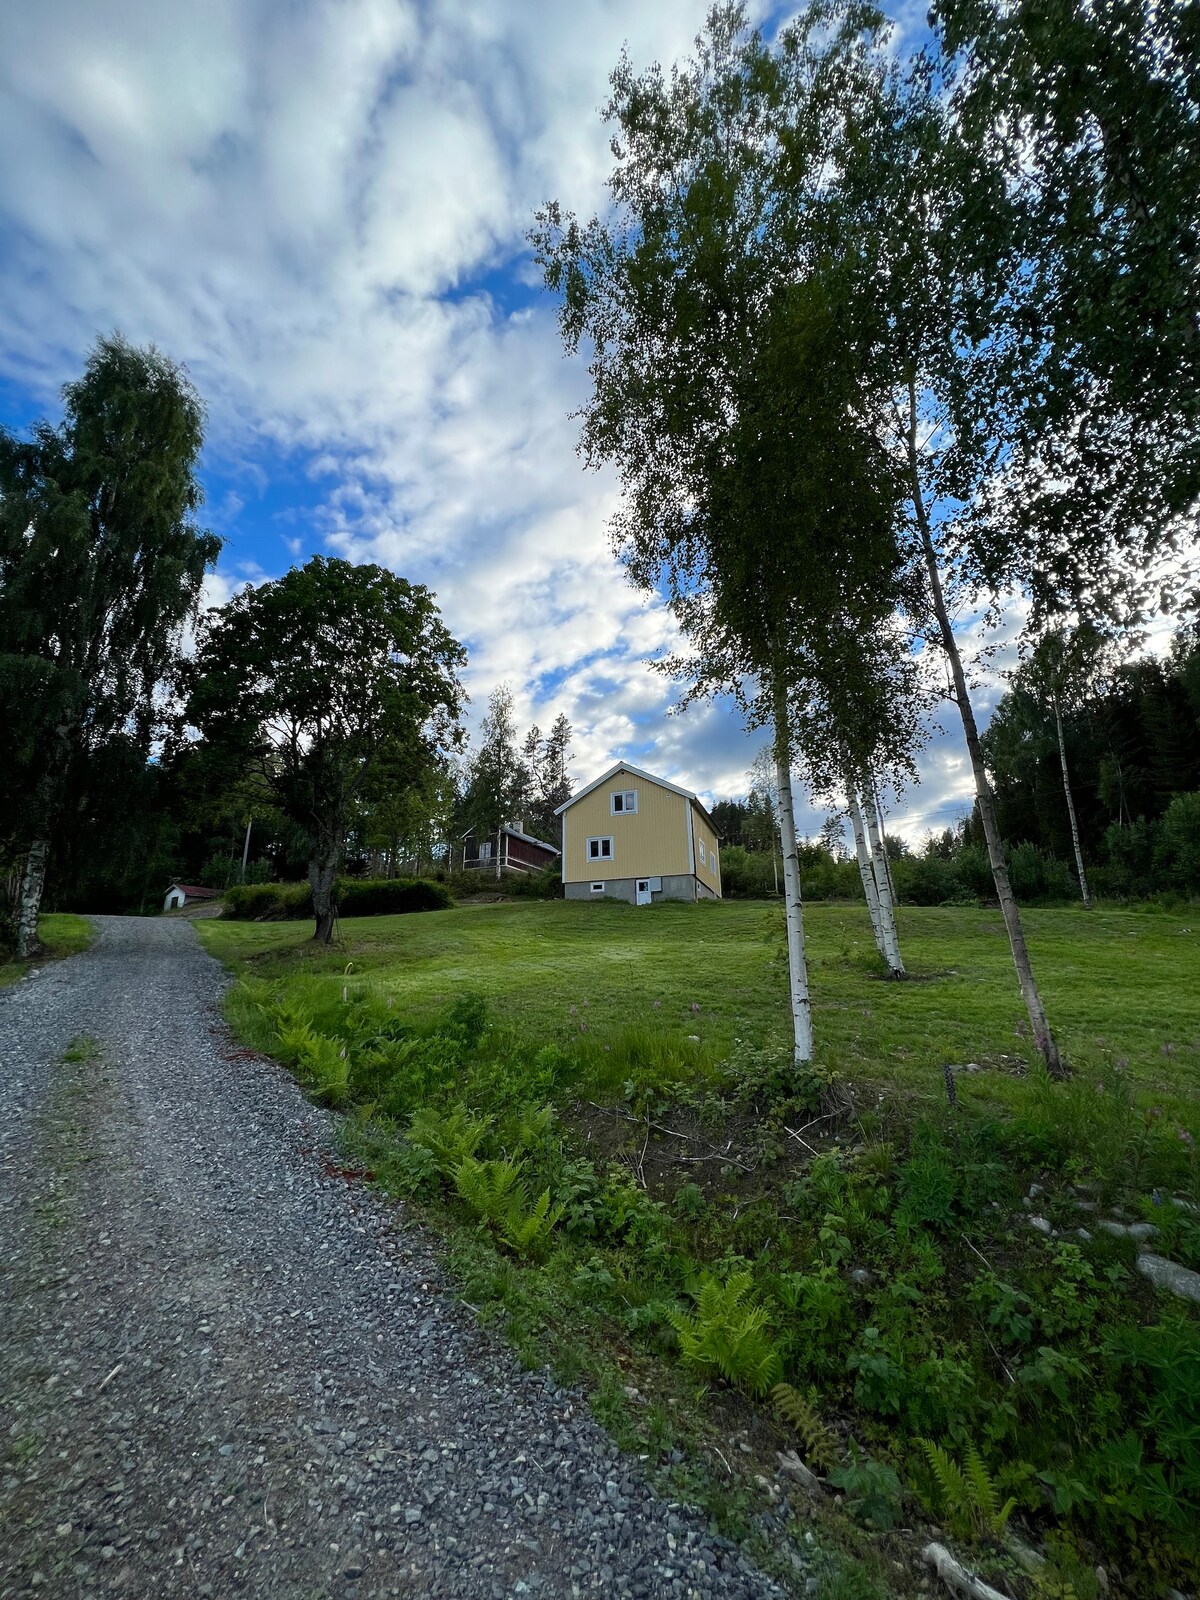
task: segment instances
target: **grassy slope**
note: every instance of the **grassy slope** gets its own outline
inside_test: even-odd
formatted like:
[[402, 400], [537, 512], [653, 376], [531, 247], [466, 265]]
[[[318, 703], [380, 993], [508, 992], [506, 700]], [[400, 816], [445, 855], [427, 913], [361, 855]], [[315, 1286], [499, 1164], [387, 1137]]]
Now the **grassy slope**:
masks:
[[[202, 922], [199, 934], [211, 952], [267, 978], [325, 974], [386, 992], [407, 1017], [429, 1018], [464, 989], [487, 995], [492, 1014], [543, 1042], [568, 1042], [584, 1025], [596, 1041], [639, 1019], [700, 1038], [706, 1055], [718, 1056], [736, 1036], [783, 1035], [787, 1028], [781, 921], [775, 908], [751, 902], [645, 908], [559, 902], [472, 907], [430, 915], [346, 920], [342, 948], [314, 949], [305, 925]], [[906, 908], [899, 923], [906, 962], [916, 982], [894, 987], [881, 982], [864, 907], [818, 904], [806, 910], [819, 1060], [855, 1080], [941, 1097], [943, 1065], [1030, 1053], [1023, 1013], [999, 913], [971, 908]], [[1140, 1091], [1191, 1127], [1200, 1122], [1200, 912], [1029, 910], [1025, 915], [1032, 955], [1051, 1018], [1067, 1056], [1080, 1073], [1125, 1060]], [[1008, 1099], [1014, 1079], [987, 1071], [960, 1079], [963, 1098]]]
[[[1025, 917], [1034, 961], [1074, 1082], [1060, 1090], [1020, 1068], [1033, 1058], [999, 915], [973, 908], [904, 909], [900, 929], [912, 983], [882, 982], [863, 907], [821, 904], [807, 910], [819, 1063], [854, 1083], [861, 1118], [808, 1133], [834, 1163], [812, 1162], [779, 1133], [779, 1115], [689, 1120], [686, 1089], [729, 1091], [728, 1049], [736, 1038], [763, 1044], [788, 1035], [779, 909], [757, 903], [637, 908], [556, 902], [474, 907], [428, 915], [346, 921], [339, 949], [314, 948], [303, 925], [200, 924], [206, 947], [258, 982], [231, 992], [230, 1016], [249, 1044], [281, 1053], [269, 998], [301, 1006], [354, 1057], [354, 1017], [444, 1026], [449, 1003], [470, 990], [487, 996], [490, 1026], [458, 1089], [471, 1106], [498, 1117], [555, 1098], [571, 1150], [636, 1175], [665, 1229], [666, 1254], [656, 1246], [654, 1216], [642, 1244], [607, 1222], [520, 1262], [469, 1221], [450, 1187], [440, 1200], [413, 1188], [395, 1123], [347, 1120], [348, 1155], [446, 1235], [451, 1268], [467, 1300], [502, 1327], [525, 1361], [586, 1382], [594, 1412], [624, 1446], [657, 1463], [683, 1455], [668, 1492], [704, 1504], [725, 1532], [749, 1533], [758, 1558], [773, 1561], [778, 1540], [753, 1521], [756, 1473], [774, 1476], [777, 1450], [796, 1438], [720, 1383], [697, 1390], [677, 1358], [662, 1359], [663, 1304], [685, 1304], [696, 1270], [746, 1268], [790, 1351], [785, 1376], [813, 1392], [822, 1418], [895, 1465], [928, 1506], [916, 1436], [978, 1441], [1006, 1493], [1019, 1491], [1027, 1536], [1057, 1540], [1043, 1596], [1101, 1600], [1092, 1575], [1098, 1559], [1135, 1572], [1177, 1557], [1153, 1535], [1089, 1523], [1050, 1515], [1035, 1470], [1072, 1463], [1108, 1446], [1108, 1433], [1181, 1405], [1185, 1432], [1197, 1399], [1182, 1383], [1141, 1405], [1140, 1384], [1100, 1355], [1105, 1338], [1188, 1315], [1156, 1298], [1133, 1270], [1134, 1245], [1100, 1235], [1086, 1250], [1011, 1225], [1029, 1182], [1047, 1185], [1038, 1206], [1073, 1238], [1072, 1180], [1087, 1179], [1138, 1215], [1155, 1183], [1169, 1191], [1189, 1175], [1179, 1128], [1200, 1136], [1200, 920], [1194, 912], [1034, 910]], [[794, 1540], [816, 1512], [826, 1597], [861, 1600], [918, 1586], [921, 1513], [912, 1535], [864, 1535], [824, 1501], [806, 1506]], [[965, 1181], [952, 1222], [913, 1226], [898, 1198], [929, 1156], [920, 1129]], [[851, 1369], [876, 1337], [897, 1361], [895, 1397], [860, 1395]], [[1024, 1401], [1048, 1345], [1083, 1363], [1078, 1387]], [[577, 1071], [563, 1090], [534, 1087], [529, 1062], [544, 1043], [561, 1045]], [[1015, 1300], [987, 1327], [973, 1297], [995, 1267]], [[1030, 1600], [1035, 1587], [992, 1545], [987, 1570], [1003, 1592]], [[948, 1115], [943, 1067], [975, 1062], [985, 1070], [957, 1075], [959, 1101], [985, 1116]], [[981, 1132], [993, 1114], [1027, 1130], [1014, 1147]], [[1131, 1117], [1112, 1070], [1120, 1067], [1147, 1116]], [[846, 1272], [867, 1265], [871, 1287], [845, 1292]], [[697, 1155], [732, 1136], [735, 1161]], [[1047, 1116], [1064, 1134], [1044, 1147], [1035, 1130]], [[806, 1284], [800, 1312], [785, 1310], [787, 1285]], [[683, 1131], [651, 1138], [650, 1114]], [[820, 1309], [826, 1285], [843, 1309]], [[840, 1565], [849, 1550], [867, 1566]]]
[[[88, 947], [92, 936], [91, 927], [85, 918], [71, 914], [62, 913], [45, 915], [39, 920], [39, 935], [45, 948], [44, 956], [38, 959], [60, 959], [77, 953]], [[0, 962], [0, 987], [17, 982], [29, 969], [31, 962]]]

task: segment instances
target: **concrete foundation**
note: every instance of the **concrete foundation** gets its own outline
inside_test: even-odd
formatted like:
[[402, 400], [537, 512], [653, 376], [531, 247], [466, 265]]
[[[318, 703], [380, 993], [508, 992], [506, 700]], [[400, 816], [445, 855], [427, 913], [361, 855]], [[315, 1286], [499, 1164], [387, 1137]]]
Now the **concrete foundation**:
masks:
[[[564, 898], [579, 900], [617, 899], [636, 905], [636, 885], [638, 880], [634, 878], [599, 879], [564, 883]], [[663, 887], [651, 890], [651, 904], [663, 901], [694, 901], [700, 898], [715, 898], [714, 892], [691, 874], [663, 876], [659, 881]], [[592, 882], [604, 882], [603, 892], [592, 892]]]

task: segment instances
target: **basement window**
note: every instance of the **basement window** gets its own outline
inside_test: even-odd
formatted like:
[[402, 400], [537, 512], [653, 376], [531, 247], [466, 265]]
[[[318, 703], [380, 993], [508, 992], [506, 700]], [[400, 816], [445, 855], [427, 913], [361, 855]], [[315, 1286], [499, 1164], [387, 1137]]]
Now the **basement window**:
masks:
[[592, 861], [602, 860], [607, 861], [613, 859], [613, 836], [591, 837], [587, 839], [587, 860]]
[[638, 795], [636, 790], [612, 792], [610, 796], [610, 807], [612, 815], [627, 814], [636, 814], [638, 809], [637, 799]]
[[603, 894], [605, 889], [605, 884], [602, 882], [592, 882], [590, 887], [592, 894]]

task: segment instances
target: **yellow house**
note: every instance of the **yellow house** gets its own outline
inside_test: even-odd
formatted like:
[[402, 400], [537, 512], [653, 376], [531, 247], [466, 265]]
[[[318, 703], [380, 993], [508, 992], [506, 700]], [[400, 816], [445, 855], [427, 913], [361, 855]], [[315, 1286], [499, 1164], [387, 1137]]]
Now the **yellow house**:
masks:
[[693, 900], [722, 898], [717, 828], [695, 794], [622, 761], [557, 809], [562, 819], [562, 879], [567, 899], [619, 898], [641, 906], [663, 900]]

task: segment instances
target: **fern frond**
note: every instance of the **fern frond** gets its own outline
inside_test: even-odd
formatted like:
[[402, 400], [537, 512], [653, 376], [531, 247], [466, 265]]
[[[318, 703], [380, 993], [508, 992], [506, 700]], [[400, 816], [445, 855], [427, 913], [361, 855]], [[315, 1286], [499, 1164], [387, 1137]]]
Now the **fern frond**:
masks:
[[971, 1510], [984, 1527], [990, 1528], [999, 1513], [999, 1498], [993, 1481], [974, 1443], [968, 1443], [964, 1457], [964, 1471], [969, 1493]]
[[835, 1437], [818, 1415], [811, 1400], [791, 1385], [781, 1381], [773, 1387], [771, 1395], [776, 1412], [796, 1430], [803, 1443], [803, 1453], [809, 1464], [828, 1474], [838, 1466], [839, 1454]]
[[957, 1534], [968, 1538], [973, 1531], [972, 1504], [970, 1491], [962, 1470], [944, 1448], [927, 1439], [922, 1438], [917, 1441], [924, 1452], [940, 1496], [941, 1512]]

